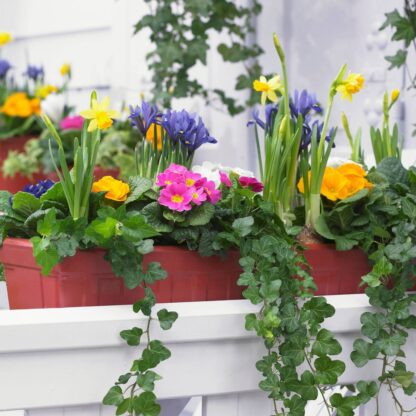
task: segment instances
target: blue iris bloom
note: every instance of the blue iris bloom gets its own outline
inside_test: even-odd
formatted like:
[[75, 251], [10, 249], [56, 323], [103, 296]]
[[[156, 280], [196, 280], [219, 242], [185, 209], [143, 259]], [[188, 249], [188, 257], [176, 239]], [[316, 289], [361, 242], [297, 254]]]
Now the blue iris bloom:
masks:
[[314, 111], [319, 114], [322, 113], [322, 109], [314, 93], [310, 93], [306, 90], [302, 90], [299, 94], [299, 90], [295, 90], [293, 98], [291, 98], [289, 104], [292, 116], [296, 118], [301, 114], [304, 120], [310, 119], [311, 112]]
[[171, 140], [175, 143], [179, 142], [193, 152], [205, 143], [217, 143], [216, 139], [210, 135], [201, 118], [197, 117], [193, 114], [188, 113], [186, 110], [176, 111], [168, 110], [164, 115], [162, 119], [162, 126], [166, 131]]
[[37, 67], [32, 65], [28, 65], [27, 69], [25, 74], [31, 79], [35, 81], [36, 81], [39, 79], [43, 79], [44, 75], [44, 71], [43, 67]]
[[49, 179], [45, 179], [47, 180], [42, 180], [40, 181], [36, 184], [26, 185], [23, 190], [23, 192], [29, 193], [33, 195], [37, 198], [39, 198], [45, 193], [53, 186], [55, 185], [55, 182]]
[[[315, 120], [312, 124], [308, 123], [304, 123], [300, 147], [301, 150], [303, 150], [311, 144], [313, 131], [316, 125], [317, 133], [317, 142], [321, 141], [322, 132], [324, 123], [317, 120]], [[325, 138], [325, 141], [329, 142], [334, 131], [334, 128], [331, 128]], [[335, 146], [335, 142], [332, 146], [334, 148]]]
[[10, 69], [11, 68], [11, 64], [6, 60], [2, 59], [0, 59], [0, 79], [4, 79], [6, 77], [7, 73]]
[[141, 105], [134, 107], [130, 105], [130, 114], [129, 119], [131, 120], [131, 124], [139, 129], [139, 130], [144, 137], [146, 136], [148, 130], [153, 123], [160, 124], [160, 118], [162, 115], [158, 110], [156, 106], [143, 101]]

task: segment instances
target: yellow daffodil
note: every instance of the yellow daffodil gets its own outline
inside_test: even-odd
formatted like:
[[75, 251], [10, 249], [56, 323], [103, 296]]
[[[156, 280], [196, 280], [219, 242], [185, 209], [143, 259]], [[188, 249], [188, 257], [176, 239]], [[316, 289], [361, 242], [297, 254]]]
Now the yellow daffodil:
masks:
[[54, 93], [58, 91], [58, 88], [55, 86], [48, 84], [44, 85], [43, 85], [36, 88], [35, 94], [37, 98], [43, 99], [47, 98], [51, 93]]
[[276, 75], [269, 80], [267, 80], [265, 76], [260, 76], [259, 80], [255, 80], [253, 83], [254, 90], [262, 93], [261, 98], [261, 102], [263, 106], [267, 99], [274, 103], [278, 100], [278, 95], [277, 97], [276, 91], [280, 91], [280, 94], [283, 90], [283, 84], [280, 77]]
[[400, 94], [400, 90], [398, 89], [393, 89], [391, 93], [391, 104], [393, 104], [398, 99]]
[[6, 45], [8, 43], [12, 40], [12, 37], [10, 33], [8, 32], [0, 32], [0, 46]]
[[352, 99], [352, 95], [359, 92], [363, 87], [365, 82], [364, 78], [361, 74], [349, 73], [346, 79], [340, 82], [336, 88], [336, 90], [342, 94], [342, 98], [351, 101]]
[[112, 119], [117, 118], [120, 116], [119, 112], [114, 110], [109, 110], [110, 103], [109, 98], [105, 97], [100, 104], [97, 99], [93, 99], [91, 104], [91, 108], [80, 112], [80, 115], [85, 119], [91, 120], [88, 127], [88, 131], [91, 132], [97, 129], [97, 128], [101, 130], [108, 129], [113, 123]]
[[104, 198], [119, 202], [125, 202], [130, 191], [129, 184], [125, 183], [110, 176], [105, 176], [98, 181], [94, 182], [92, 188], [92, 192], [96, 193], [99, 192], [107, 192]]
[[154, 143], [154, 137], [155, 129], [156, 127], [157, 143], [157, 150], [161, 151], [162, 149], [162, 127], [158, 124], [152, 123], [147, 131], [146, 136], [146, 141], [147, 141], [152, 144], [153, 147]]
[[71, 67], [69, 63], [65, 63], [61, 66], [60, 71], [61, 75], [64, 76], [69, 75], [71, 71]]
[[12, 94], [7, 98], [2, 107], [0, 107], [0, 112], [8, 116], [13, 117], [19, 117], [26, 118], [31, 116], [35, 114], [38, 115], [40, 114], [40, 101], [38, 98], [30, 99], [25, 92], [17, 92]]

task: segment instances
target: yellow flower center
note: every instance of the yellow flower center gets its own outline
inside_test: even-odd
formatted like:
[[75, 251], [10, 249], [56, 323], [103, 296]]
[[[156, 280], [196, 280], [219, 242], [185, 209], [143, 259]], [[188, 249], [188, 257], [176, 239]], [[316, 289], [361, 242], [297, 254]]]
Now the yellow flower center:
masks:
[[195, 184], [195, 180], [194, 180], [190, 178], [187, 178], [185, 182], [187, 187], [193, 186]]
[[171, 201], [176, 203], [180, 203], [184, 200], [183, 196], [179, 195], [180, 194], [176, 194], [171, 197]]
[[198, 194], [197, 193], [193, 193], [192, 195], [193, 199], [198, 199]]

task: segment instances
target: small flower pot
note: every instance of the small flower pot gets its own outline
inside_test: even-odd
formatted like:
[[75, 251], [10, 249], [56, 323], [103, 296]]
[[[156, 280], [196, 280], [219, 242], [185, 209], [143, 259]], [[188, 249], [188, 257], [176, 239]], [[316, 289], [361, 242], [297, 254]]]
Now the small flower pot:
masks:
[[[132, 304], [144, 295], [142, 290], [137, 288], [132, 290], [125, 288], [123, 281], [112, 273], [110, 264], [104, 260], [104, 250], [79, 251], [74, 257], [66, 258], [62, 263], [56, 266], [48, 277], [42, 276], [32, 254], [31, 240], [7, 238], [0, 252], [0, 262], [4, 263], [10, 309], [46, 308]], [[157, 260], [168, 273], [167, 279], [156, 282], [152, 287], [158, 302], [181, 302], [238, 299], [242, 298], [242, 288], [235, 284], [241, 271], [238, 261], [239, 257], [238, 252], [231, 252], [226, 259], [215, 257], [202, 257], [196, 252], [189, 251], [185, 248], [170, 246], [157, 246], [152, 253], [145, 256], [144, 265]]]
[[13, 137], [8, 139], [0, 140], [0, 190], [5, 190], [10, 192], [15, 193], [22, 190], [25, 185], [36, 183], [45, 175], [35, 174], [30, 178], [24, 176], [20, 174], [17, 174], [13, 177], [4, 177], [2, 170], [3, 163], [8, 156], [9, 151], [13, 150], [15, 151], [22, 152], [27, 141], [34, 137], [26, 134], [25, 136], [21, 136]]

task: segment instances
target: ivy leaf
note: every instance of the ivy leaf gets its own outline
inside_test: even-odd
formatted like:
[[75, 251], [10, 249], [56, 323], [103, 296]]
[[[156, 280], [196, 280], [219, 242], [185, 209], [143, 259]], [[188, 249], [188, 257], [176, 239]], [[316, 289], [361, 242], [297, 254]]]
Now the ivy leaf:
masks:
[[394, 356], [398, 355], [400, 350], [401, 346], [405, 344], [406, 340], [406, 337], [398, 333], [393, 333], [392, 335], [388, 335], [376, 341], [377, 344], [380, 348], [382, 352], [388, 356]]
[[359, 392], [358, 397], [361, 403], [364, 404], [368, 403], [373, 397], [375, 397], [378, 392], [378, 388], [377, 383], [373, 381], [368, 383], [363, 381], [359, 381], [357, 384], [357, 388]]
[[243, 295], [245, 299], [249, 300], [255, 305], [256, 305], [262, 302], [263, 299], [259, 293], [259, 289], [258, 288], [254, 286], [251, 286], [249, 287], [243, 291]]
[[163, 345], [161, 341], [153, 340], [148, 344], [147, 348], [143, 350], [142, 357], [139, 361], [139, 370], [142, 372], [155, 367], [163, 361], [169, 358], [171, 355], [170, 351]]
[[312, 321], [314, 321], [318, 323], [322, 323], [325, 319], [334, 315], [335, 313], [335, 309], [332, 305], [328, 304], [325, 298], [321, 297], [314, 297], [305, 303], [303, 309], [305, 312], [309, 312]]
[[284, 400], [284, 404], [290, 411], [289, 415], [294, 416], [305, 416], [305, 409], [307, 402], [297, 395], [295, 395], [290, 399], [288, 399]]
[[60, 257], [56, 248], [50, 245], [49, 239], [42, 238], [37, 236], [30, 238], [33, 246], [33, 253], [36, 260], [37, 264], [41, 266], [41, 271], [44, 276], [46, 276], [52, 271], [53, 267], [57, 265], [61, 261]]
[[366, 312], [362, 314], [360, 319], [362, 326], [362, 334], [373, 340], [378, 339], [383, 328], [387, 321], [386, 316], [381, 313], [374, 313]]
[[360, 405], [360, 400], [354, 396], [350, 396], [344, 397], [339, 393], [334, 393], [330, 398], [330, 402], [333, 407], [337, 410], [337, 416], [354, 416], [354, 409]]
[[316, 359], [314, 363], [317, 371], [316, 374], [316, 379], [317, 383], [322, 384], [336, 384], [338, 380], [338, 377], [342, 375], [345, 370], [345, 363], [339, 360], [333, 360], [326, 356], [324, 356]]
[[240, 237], [244, 237], [251, 233], [251, 230], [254, 223], [254, 221], [253, 217], [249, 216], [247, 217], [239, 218], [233, 221], [232, 227], [237, 233]]
[[175, 321], [176, 321], [178, 317], [178, 313], [173, 311], [170, 312], [166, 309], [160, 309], [157, 314], [161, 328], [164, 330], [166, 330], [170, 329]]
[[145, 391], [138, 396], [133, 399], [133, 406], [135, 413], [135, 415], [140, 416], [159, 416], [161, 409], [160, 405], [156, 401], [156, 397], [154, 393]]
[[155, 386], [154, 382], [160, 380], [161, 376], [151, 370], [149, 370], [144, 373], [139, 374], [137, 378], [137, 384], [145, 391], [153, 391]]
[[319, 356], [332, 355], [336, 355], [341, 353], [342, 348], [339, 342], [335, 339], [333, 335], [329, 330], [325, 329], [321, 329], [318, 333], [315, 341], [312, 346], [312, 353]]
[[406, 62], [407, 56], [407, 50], [400, 49], [394, 54], [396, 55], [385, 56], [385, 60], [389, 62], [390, 62], [389, 70], [402, 67]]
[[369, 360], [376, 359], [380, 351], [379, 347], [375, 344], [372, 344], [362, 339], [358, 339], [354, 341], [353, 350], [351, 354], [351, 359], [357, 367], [361, 368], [367, 364]]
[[124, 399], [122, 390], [120, 386], [113, 386], [108, 392], [105, 396], [103, 400], [103, 404], [108, 405], [114, 405], [118, 406], [122, 403]]
[[116, 219], [109, 217], [104, 218], [106, 219], [98, 218], [93, 220], [87, 228], [85, 233], [88, 238], [93, 242], [99, 246], [104, 247], [108, 245], [110, 240], [115, 236], [116, 232], [119, 223]]
[[286, 386], [289, 390], [299, 394], [303, 400], [307, 401], [309, 400], [313, 400], [317, 399], [318, 395], [318, 390], [315, 384], [315, 380], [313, 374], [309, 371], [305, 371], [301, 376], [301, 380], [294, 380], [287, 383], [286, 382]]
[[57, 233], [59, 228], [56, 221], [56, 212], [55, 208], [51, 208], [46, 214], [43, 219], [38, 221], [37, 226], [37, 230], [40, 235], [45, 236], [50, 236], [53, 234]]
[[150, 316], [152, 307], [156, 304], [156, 299], [154, 294], [150, 287], [146, 287], [145, 290], [145, 297], [133, 304], [133, 310], [136, 314], [140, 311], [146, 316]]
[[143, 278], [146, 283], [151, 284], [155, 283], [156, 281], [166, 279], [167, 277], [167, 273], [161, 266], [159, 262], [150, 262], [147, 266], [146, 272], [144, 273], [143, 274]]
[[123, 402], [119, 405], [118, 406], [116, 412], [116, 416], [122, 415], [126, 413], [127, 413], [131, 414], [132, 408], [132, 400], [131, 398], [127, 398], [123, 400]]
[[294, 332], [299, 326], [299, 322], [298, 318], [296, 314], [296, 309], [294, 305], [291, 303], [287, 303], [281, 310], [281, 325], [286, 328], [286, 330], [290, 333]]
[[140, 345], [140, 341], [142, 334], [143, 336], [143, 331], [142, 329], [137, 327], [133, 327], [132, 329], [128, 330], [124, 330], [120, 332], [120, 336], [126, 341], [128, 345], [132, 346], [136, 346]]

